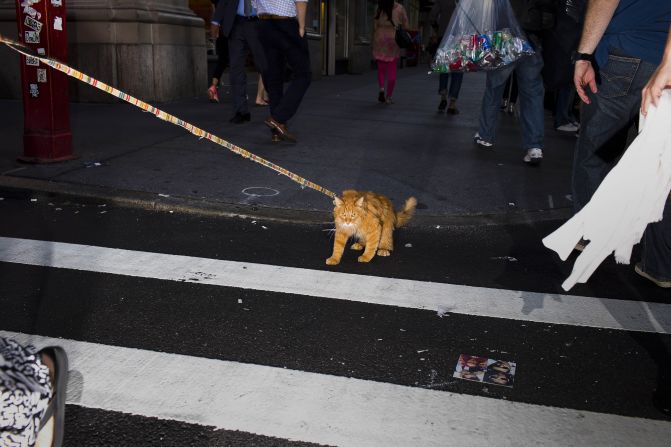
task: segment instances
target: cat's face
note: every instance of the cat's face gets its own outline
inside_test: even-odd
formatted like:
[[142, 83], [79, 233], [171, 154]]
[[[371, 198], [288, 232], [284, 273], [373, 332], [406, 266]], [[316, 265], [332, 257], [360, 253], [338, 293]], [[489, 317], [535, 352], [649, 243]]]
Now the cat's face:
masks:
[[352, 200], [335, 198], [334, 203], [334, 216], [336, 225], [342, 229], [353, 233], [359, 226], [365, 214], [364, 203], [364, 198], [361, 197], [356, 200]]

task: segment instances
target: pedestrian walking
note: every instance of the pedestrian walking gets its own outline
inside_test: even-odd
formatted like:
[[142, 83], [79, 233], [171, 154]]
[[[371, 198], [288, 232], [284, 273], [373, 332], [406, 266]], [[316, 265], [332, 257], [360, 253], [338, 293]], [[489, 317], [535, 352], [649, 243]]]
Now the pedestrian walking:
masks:
[[398, 61], [400, 57], [400, 48], [395, 41], [396, 28], [401, 25], [404, 29], [408, 29], [408, 18], [405, 8], [400, 4], [392, 0], [379, 0], [376, 14], [374, 18], [373, 56], [377, 64], [377, 73], [379, 89], [378, 101], [382, 103], [393, 104], [392, 97], [396, 81]]
[[[648, 81], [661, 59], [666, 31], [665, 27], [671, 19], [671, 7], [668, 3], [659, 8], [643, 0], [602, 0], [589, 2], [580, 42], [575, 56], [574, 81], [578, 93], [583, 103], [583, 130], [576, 146], [572, 182], [574, 212], [579, 211], [591, 198], [595, 190], [615, 163], [617, 157], [604, 158], [603, 147], [611, 146], [612, 136], [626, 133], [628, 126], [636, 119], [641, 103], [641, 90]], [[597, 17], [601, 12], [608, 16]]]
[[[459, 114], [456, 104], [463, 80], [463, 73], [459, 72], [453, 72], [451, 73], [441, 73], [439, 76], [439, 84], [438, 93], [441, 97], [438, 107], [438, 112], [445, 112], [449, 114]], [[455, 10], [457, 0], [436, 0], [430, 12], [429, 19], [436, 34], [439, 42], [443, 39], [445, 31]]]
[[[604, 156], [603, 149], [608, 146], [612, 138], [625, 132], [630, 123], [635, 120], [647, 91], [642, 90], [648, 84], [661, 61], [671, 21], [671, 2], [650, 2], [646, 0], [590, 0], [588, 4], [581, 38], [575, 55], [574, 80], [576, 91], [584, 103], [581, 115], [581, 130], [575, 150], [572, 179], [573, 205], [575, 214], [586, 205], [611, 168], [615, 165], [617, 158]], [[664, 221], [650, 225], [643, 236], [643, 260], [635, 270], [658, 285], [666, 285], [671, 278], [671, 263], [664, 252], [671, 247], [667, 226], [671, 223], [668, 218], [669, 207], [667, 202]], [[587, 242], [582, 240], [575, 248], [582, 249]]]
[[576, 97], [575, 88], [573, 81], [573, 65], [570, 57], [577, 48], [580, 37], [584, 16], [585, 0], [561, 0], [557, 9], [556, 19], [554, 27], [545, 33], [543, 43], [543, 53], [544, 63], [543, 76], [546, 88], [550, 93], [554, 106], [553, 110], [554, 128], [558, 131], [575, 133], [579, 128], [579, 123], [573, 111]]
[[[523, 149], [525, 153], [523, 161], [530, 165], [539, 165], [543, 158], [544, 128], [544, 87], [541, 73], [543, 66], [540, 41], [540, 35], [546, 26], [547, 17], [554, 9], [553, 0], [511, 0], [511, 5], [522, 30], [527, 34], [527, 39], [534, 48], [535, 54], [518, 59], [514, 62], [499, 69], [487, 72], [485, 93], [482, 102], [478, 131], [474, 136], [474, 141], [480, 148], [491, 148], [495, 144], [501, 104], [506, 82], [514, 71], [519, 93], [519, 113], [522, 130]], [[543, 10], [543, 14], [535, 12]]]
[[32, 346], [24, 346], [11, 339], [0, 337], [0, 446], [43, 447], [62, 447], [64, 431], [64, 418], [68, 369], [67, 355], [61, 347], [49, 347], [38, 351]]
[[[254, 0], [260, 20], [260, 37], [267, 59], [267, 64], [264, 73], [265, 85], [270, 103], [270, 115], [264, 122], [271, 130], [271, 137], [274, 142], [283, 140], [296, 143], [298, 139], [288, 130], [287, 123], [295, 114], [311, 82], [312, 77], [308, 45], [305, 33], [305, 24], [307, 8], [307, 0]], [[292, 78], [286, 90], [284, 88], [285, 69], [288, 64], [292, 72]]]
[[575, 150], [572, 185], [574, 212], [578, 211], [588, 202], [603, 179], [615, 163], [617, 159], [605, 158], [601, 150], [615, 134], [627, 130], [627, 126], [637, 117], [641, 104], [641, 92], [662, 59], [668, 28], [671, 21], [671, 2], [656, 3], [643, 0], [589, 0], [582, 34], [574, 60], [574, 81], [577, 92], [583, 102], [581, 132]]
[[230, 62], [230, 81], [234, 114], [229, 121], [236, 124], [240, 124], [251, 120], [248, 104], [246, 64], [247, 56], [251, 52], [256, 68], [262, 73], [266, 66], [266, 59], [263, 48], [259, 39], [259, 20], [256, 9], [251, 5], [251, 0], [219, 0], [212, 21], [212, 37], [218, 37], [219, 33], [223, 33], [228, 39], [228, 46]]
[[[219, 102], [218, 91], [223, 73], [229, 64], [228, 42], [226, 36], [220, 32], [217, 37], [212, 36], [215, 40], [215, 50], [217, 57], [217, 62], [214, 69], [210, 85], [207, 92], [210, 102]], [[219, 0], [212, 0], [212, 13], [213, 17]]]

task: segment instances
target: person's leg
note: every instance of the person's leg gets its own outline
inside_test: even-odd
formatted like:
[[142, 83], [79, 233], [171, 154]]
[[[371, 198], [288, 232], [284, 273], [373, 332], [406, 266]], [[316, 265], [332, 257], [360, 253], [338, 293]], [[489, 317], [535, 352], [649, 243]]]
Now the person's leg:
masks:
[[513, 72], [511, 76], [510, 93], [509, 101], [512, 105], [516, 103], [518, 98], [519, 87], [517, 73]]
[[486, 87], [482, 102], [479, 120], [479, 130], [476, 136], [488, 143], [489, 146], [495, 143], [497, 126], [499, 117], [499, 110], [506, 81], [511, 74], [514, 68], [514, 64], [492, 71], [488, 71], [486, 77]]
[[283, 34], [284, 49], [284, 54], [292, 70], [294, 76], [284, 94], [283, 98], [273, 112], [273, 117], [280, 123], [285, 123], [294, 116], [311, 82], [312, 75], [311, 70], [307, 37], [300, 37], [298, 30], [298, 23], [294, 20], [276, 20], [282, 28]]
[[438, 112], [442, 112], [446, 109], [447, 105], [447, 91], [450, 74], [448, 73], [440, 73], [439, 76], [439, 88], [438, 92], [441, 98], [438, 108]]
[[386, 98], [385, 97], [385, 82], [386, 78], [387, 66], [385, 62], [381, 60], [376, 60], [377, 70], [377, 76], [379, 89], [378, 102], [384, 102]]
[[450, 103], [448, 109], [448, 113], [453, 114], [457, 114], [456, 102], [459, 96], [460, 91], [463, 79], [463, 73], [454, 72], [450, 74], [450, 80], [449, 95]]
[[[0, 337], [0, 348], [3, 371], [7, 371], [8, 375], [0, 374], [0, 394], [3, 398], [3, 405], [0, 405], [0, 445], [32, 445], [39, 434], [41, 424], [54, 393], [49, 367], [43, 363], [42, 359], [32, 346], [23, 346], [10, 339]], [[11, 377], [22, 377], [19, 384]]]
[[245, 39], [244, 22], [237, 19], [233, 26], [230, 34], [228, 40], [230, 63], [230, 73], [231, 93], [233, 105], [234, 116], [248, 114], [249, 112], [247, 104], [247, 82], [246, 67], [247, 51], [248, 47]]
[[[572, 178], [572, 195], [574, 212], [577, 213], [591, 198], [603, 179], [617, 161], [617, 156], [613, 156], [613, 147], [619, 147], [621, 152], [624, 148], [624, 138], [628, 128], [638, 114], [641, 100], [640, 92], [654, 70], [655, 66], [635, 58], [617, 55], [609, 55], [609, 60], [601, 70], [601, 81], [596, 95], [589, 92], [590, 104], [583, 104], [581, 116], [581, 129], [574, 155]], [[618, 134], [618, 139], [612, 138]]]
[[255, 103], [260, 106], [267, 106], [268, 102], [265, 87], [263, 81], [262, 75], [263, 74], [259, 73], [257, 87], [257, 91]]
[[523, 141], [523, 148], [526, 152], [530, 149], [542, 149], [544, 138], [544, 108], [543, 104], [544, 96], [544, 88], [542, 76], [543, 61], [541, 56], [538, 53], [531, 56], [525, 57], [516, 64], [515, 69], [515, 76], [519, 91], [520, 113], [520, 119]]
[[268, 105], [264, 95], [266, 94], [262, 77], [262, 73], [266, 70], [267, 63], [264, 50], [259, 38], [259, 21], [253, 21], [251, 22], [245, 22], [245, 38], [249, 49], [252, 55], [255, 67], [259, 73], [255, 103], [258, 105]]
[[636, 267], [637, 272], [661, 287], [671, 287], [671, 200], [667, 200], [662, 221], [648, 225], [642, 239], [641, 261]]
[[575, 95], [575, 89], [571, 83], [560, 87], [556, 94], [556, 101], [554, 113], [554, 125], [555, 129], [565, 131], [575, 132], [577, 128], [571, 109]]
[[388, 67], [387, 71], [388, 75], [387, 80], [387, 90], [386, 88], [387, 94], [387, 103], [392, 103], [392, 97], [394, 89], [396, 83], [397, 73], [397, 65], [398, 61], [396, 58], [395, 60], [388, 62]]
[[219, 102], [218, 89], [223, 73], [229, 62], [228, 43], [226, 37], [221, 33], [215, 42], [215, 49], [217, 56], [217, 61], [213, 73], [211, 83], [208, 89], [208, 97], [211, 102]]
[[440, 73], [439, 76], [439, 88], [438, 92], [441, 97], [446, 97], [450, 75], [449, 73]]
[[227, 67], [229, 63], [229, 59], [228, 42], [226, 37], [221, 32], [219, 36], [215, 42], [215, 48], [217, 55], [217, 61], [212, 77], [212, 85], [218, 85], [220, 81], [224, 71]]
[[281, 39], [274, 20], [262, 20], [259, 24], [259, 35], [260, 41], [263, 47], [266, 60], [266, 68], [263, 75], [266, 90], [268, 94], [270, 105], [270, 113], [273, 117], [275, 109], [282, 100], [283, 96], [285, 59], [278, 44], [278, 39]]

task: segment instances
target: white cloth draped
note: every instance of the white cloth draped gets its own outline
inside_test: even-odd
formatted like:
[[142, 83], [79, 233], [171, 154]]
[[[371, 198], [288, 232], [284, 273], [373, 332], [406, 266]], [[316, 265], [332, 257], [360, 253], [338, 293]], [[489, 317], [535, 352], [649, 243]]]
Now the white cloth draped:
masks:
[[564, 290], [570, 290], [577, 282], [584, 283], [608, 255], [613, 252], [618, 263], [629, 263], [633, 246], [639, 242], [648, 224], [662, 219], [665, 204], [671, 188], [671, 90], [667, 89], [663, 93], [658, 107], [650, 106], [647, 119], [641, 120], [640, 133], [623, 155], [618, 163], [609, 173], [585, 207], [554, 232], [543, 239], [544, 245], [556, 252], [565, 261], [582, 237], [590, 242], [576, 260], [572, 272], [562, 285]]

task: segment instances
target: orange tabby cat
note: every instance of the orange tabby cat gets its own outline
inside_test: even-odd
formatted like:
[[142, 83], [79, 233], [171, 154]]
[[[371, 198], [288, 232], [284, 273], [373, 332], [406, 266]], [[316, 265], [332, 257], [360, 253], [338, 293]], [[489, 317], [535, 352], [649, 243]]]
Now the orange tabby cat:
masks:
[[372, 192], [361, 192], [353, 190], [347, 190], [342, 193], [342, 198], [335, 198], [334, 202], [335, 236], [333, 254], [326, 261], [326, 265], [335, 265], [340, 262], [346, 243], [350, 237], [354, 237], [359, 241], [352, 244], [351, 249], [356, 250], [364, 250], [363, 254], [357, 258], [359, 262], [369, 262], [376, 254], [380, 256], [389, 256], [393, 248], [393, 230], [405, 224], [413, 215], [417, 202], [415, 198], [411, 197], [406, 200], [403, 210], [395, 212], [391, 201], [385, 196]]

